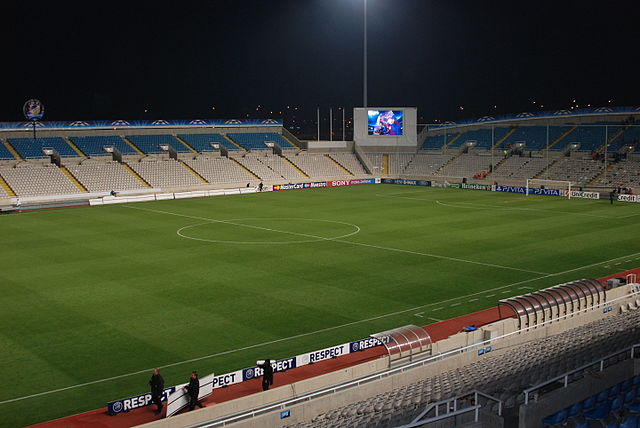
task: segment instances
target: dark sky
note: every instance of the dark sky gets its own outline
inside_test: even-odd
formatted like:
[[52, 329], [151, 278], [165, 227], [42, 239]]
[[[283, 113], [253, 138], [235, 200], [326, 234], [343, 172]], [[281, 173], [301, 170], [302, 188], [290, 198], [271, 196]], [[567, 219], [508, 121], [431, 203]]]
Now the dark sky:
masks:
[[[315, 118], [315, 107], [344, 106], [349, 110], [362, 104], [363, 0], [214, 0], [159, 2], [31, 2], [7, 0], [3, 1], [1, 121], [22, 120], [21, 107], [25, 100], [34, 96], [44, 101], [47, 120], [228, 118], [237, 117], [294, 117], [285, 109], [298, 107], [297, 118]], [[368, 0], [369, 106], [417, 106], [423, 121], [457, 119], [544, 109], [568, 108], [574, 98], [577, 105], [640, 105], [640, 44], [640, 1], [490, 1]]]

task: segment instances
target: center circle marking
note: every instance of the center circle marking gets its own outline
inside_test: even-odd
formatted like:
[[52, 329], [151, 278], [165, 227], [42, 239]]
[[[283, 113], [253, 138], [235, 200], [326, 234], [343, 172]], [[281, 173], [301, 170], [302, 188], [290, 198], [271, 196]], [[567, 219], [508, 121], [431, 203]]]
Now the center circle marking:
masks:
[[[239, 219], [216, 220], [212, 220], [185, 226], [177, 230], [177, 235], [183, 238], [199, 241], [216, 243], [237, 244], [245, 244], [262, 245], [266, 244], [273, 245], [306, 243], [333, 240], [342, 239], [355, 235], [361, 231], [360, 227], [354, 224], [340, 221], [304, 218], [237, 218]], [[190, 236], [184, 233], [184, 231], [211, 224], [224, 224], [232, 226], [247, 227], [253, 229], [263, 230], [269, 232], [282, 233], [288, 235], [299, 235], [304, 237], [307, 234], [269, 228], [262, 226], [254, 226], [233, 222], [248, 221], [301, 221], [331, 223], [349, 226], [354, 229], [352, 232], [338, 236], [328, 237], [319, 237], [310, 239], [283, 241], [236, 241], [209, 239]]]

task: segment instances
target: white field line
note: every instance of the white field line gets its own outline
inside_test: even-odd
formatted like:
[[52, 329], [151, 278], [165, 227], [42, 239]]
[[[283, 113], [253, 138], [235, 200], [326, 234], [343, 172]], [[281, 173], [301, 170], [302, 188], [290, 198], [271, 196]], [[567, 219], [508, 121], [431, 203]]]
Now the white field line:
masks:
[[[122, 206], [125, 208], [175, 216], [215, 223], [220, 223], [249, 228], [304, 237], [314, 239], [321, 241], [328, 241], [341, 243], [390, 251], [416, 255], [470, 264], [480, 265], [489, 267], [535, 274], [540, 275], [547, 275], [548, 273], [534, 271], [512, 267], [476, 261], [421, 252], [369, 244], [344, 240], [336, 238], [328, 238], [314, 235], [269, 228], [260, 226], [250, 225], [235, 222], [231, 220], [220, 220], [165, 211], [146, 208], [127, 206]], [[180, 237], [185, 237], [179, 234]]]
[[[155, 367], [161, 368], [165, 368], [177, 366], [189, 363], [260, 347], [326, 332], [406, 313], [454, 301], [460, 299], [481, 295], [486, 293], [543, 279], [566, 274], [623, 258], [640, 255], [639, 252], [603, 261], [559, 272], [525, 280], [468, 294], [447, 299], [437, 302], [430, 303], [411, 308], [380, 315], [339, 325], [291, 336], [234, 349]], [[0, 401], [0, 405], [52, 394], [64, 391], [124, 378], [127, 377], [150, 372], [153, 368], [147, 368], [137, 371], [69, 386], [11, 399]], [[431, 310], [436, 311], [444, 309], [444, 307], [437, 307]]]
[[432, 317], [428, 317], [426, 318], [432, 320], [436, 322], [440, 322], [444, 320], [442, 320], [437, 318]]

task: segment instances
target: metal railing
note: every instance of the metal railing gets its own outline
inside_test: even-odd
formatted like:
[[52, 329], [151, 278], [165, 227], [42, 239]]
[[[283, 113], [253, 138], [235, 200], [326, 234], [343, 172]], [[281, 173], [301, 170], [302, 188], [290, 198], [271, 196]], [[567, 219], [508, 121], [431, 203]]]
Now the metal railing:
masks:
[[[501, 417], [503, 404], [501, 400], [481, 392], [477, 390], [473, 390], [468, 393], [452, 398], [429, 404], [427, 408], [422, 412], [408, 424], [401, 426], [397, 428], [409, 428], [418, 427], [430, 423], [471, 412], [474, 411], [474, 420], [476, 423], [479, 419], [479, 410], [485, 406], [478, 403], [481, 397], [487, 399], [486, 401], [494, 401], [498, 404], [497, 415]], [[465, 407], [459, 407], [459, 402], [463, 401], [472, 395], [474, 400]], [[444, 407], [444, 413], [440, 412], [440, 407]], [[427, 416], [432, 412], [434, 416]]]
[[214, 421], [193, 425], [192, 427], [204, 428], [224, 426], [233, 423], [265, 414], [275, 410], [283, 410], [287, 408], [310, 400], [337, 393], [350, 388], [355, 387], [423, 366], [432, 362], [459, 355], [466, 352], [483, 350], [492, 342], [538, 329], [547, 325], [557, 323], [562, 319], [572, 317], [612, 305], [614, 302], [628, 298], [635, 294], [628, 294], [590, 307], [585, 309], [534, 325], [486, 340], [415, 360], [404, 365], [388, 369], [381, 372], [317, 391], [305, 394], [295, 398], [285, 400], [258, 408], [242, 412], [230, 417], [225, 417]]
[[603, 372], [605, 365], [605, 361], [623, 354], [630, 353], [629, 359], [633, 359], [635, 356], [635, 349], [640, 348], [640, 344], [635, 344], [631, 346], [607, 355], [584, 365], [555, 377], [524, 390], [524, 403], [525, 405], [529, 404], [530, 395], [535, 391], [562, 380], [563, 384], [562, 388], [566, 388], [570, 382], [570, 378], [572, 375], [587, 371], [595, 366], [598, 366], [598, 371]]

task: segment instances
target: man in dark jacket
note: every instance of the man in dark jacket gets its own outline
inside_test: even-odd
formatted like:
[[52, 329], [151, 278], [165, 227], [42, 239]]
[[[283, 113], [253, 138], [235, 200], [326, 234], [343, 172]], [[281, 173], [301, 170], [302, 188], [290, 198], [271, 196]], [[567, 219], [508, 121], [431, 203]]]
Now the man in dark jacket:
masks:
[[269, 386], [274, 384], [273, 383], [273, 369], [269, 360], [268, 359], [264, 361], [264, 363], [259, 365], [263, 370], [263, 374], [262, 387], [263, 391], [269, 390]]
[[197, 406], [201, 408], [206, 407], [198, 400], [199, 388], [199, 383], [198, 376], [196, 371], [192, 371], [189, 383], [184, 389], [187, 390], [189, 397], [189, 410], [193, 410]]
[[151, 393], [153, 402], [157, 407], [156, 414], [160, 414], [162, 410], [163, 406], [162, 401], [162, 397], [164, 389], [164, 381], [157, 368], [153, 368], [153, 374], [149, 382], [151, 389]]

